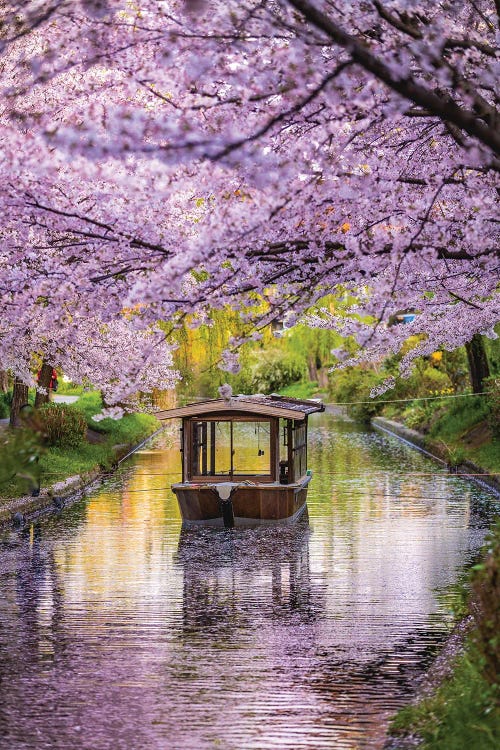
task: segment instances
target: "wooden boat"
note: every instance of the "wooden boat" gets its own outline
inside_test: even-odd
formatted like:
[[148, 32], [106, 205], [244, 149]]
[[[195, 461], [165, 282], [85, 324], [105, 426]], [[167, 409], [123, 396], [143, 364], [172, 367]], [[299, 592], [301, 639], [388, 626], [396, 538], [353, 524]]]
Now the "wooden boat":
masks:
[[274, 395], [241, 395], [198, 402], [155, 414], [160, 419], [181, 418], [182, 481], [171, 486], [177, 497], [184, 525], [189, 526], [203, 525], [232, 527], [294, 521], [304, 512], [308, 487], [312, 474], [307, 468], [307, 419], [311, 413], [324, 411], [324, 405], [319, 400], [301, 400]]

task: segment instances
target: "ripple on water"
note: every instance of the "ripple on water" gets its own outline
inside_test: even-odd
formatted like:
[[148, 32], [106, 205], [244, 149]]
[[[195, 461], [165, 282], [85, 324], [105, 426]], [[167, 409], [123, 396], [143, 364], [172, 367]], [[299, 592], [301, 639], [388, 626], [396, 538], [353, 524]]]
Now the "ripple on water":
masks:
[[471, 562], [482, 540], [487, 522], [487, 495], [397, 441], [321, 414], [312, 420], [310, 461], [314, 474], [308, 499], [309, 516], [294, 526], [234, 531], [183, 531], [170, 485], [178, 468], [178, 451], [163, 439], [139, 454], [86, 500], [28, 530], [4, 535], [0, 552], [0, 686], [0, 747], [4, 750], [31, 748], [112, 750], [259, 749], [382, 748], [388, 717], [405, 702], [450, 628], [455, 583], [463, 566]]

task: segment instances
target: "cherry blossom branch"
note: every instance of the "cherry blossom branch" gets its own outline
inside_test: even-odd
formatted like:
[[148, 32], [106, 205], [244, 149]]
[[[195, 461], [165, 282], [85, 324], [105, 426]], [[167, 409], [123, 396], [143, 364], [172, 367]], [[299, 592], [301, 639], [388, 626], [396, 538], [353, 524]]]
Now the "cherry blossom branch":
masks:
[[409, 72], [402, 77], [396, 77], [393, 69], [327, 16], [316, 8], [307, 0], [287, 0], [289, 4], [301, 12], [308, 22], [324, 32], [336, 43], [348, 51], [352, 59], [394, 91], [443, 120], [451, 122], [491, 149], [495, 155], [500, 156], [500, 134], [496, 128], [485, 123], [474, 113], [458, 105], [450, 96], [440, 96], [417, 82]]

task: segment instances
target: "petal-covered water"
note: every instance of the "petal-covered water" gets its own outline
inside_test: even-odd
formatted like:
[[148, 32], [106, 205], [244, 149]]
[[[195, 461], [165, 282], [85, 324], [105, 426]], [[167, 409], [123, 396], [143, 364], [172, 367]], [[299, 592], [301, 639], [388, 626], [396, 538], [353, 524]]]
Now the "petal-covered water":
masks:
[[450, 629], [456, 582], [482, 542], [491, 509], [489, 493], [447, 472], [403, 443], [325, 414], [311, 418], [309, 463], [314, 473], [308, 500], [309, 516], [294, 526], [238, 530], [183, 531], [174, 496], [168, 488], [179, 477], [178, 439], [163, 436], [124, 465], [118, 474], [78, 504], [23, 531], [4, 532], [0, 547], [0, 749], [79, 750], [230, 750], [382, 748], [388, 717], [404, 703]]

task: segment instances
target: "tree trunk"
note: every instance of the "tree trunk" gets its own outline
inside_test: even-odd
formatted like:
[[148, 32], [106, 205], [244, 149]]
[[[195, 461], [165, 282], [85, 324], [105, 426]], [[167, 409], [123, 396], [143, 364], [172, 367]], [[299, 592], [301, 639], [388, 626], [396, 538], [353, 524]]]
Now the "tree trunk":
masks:
[[10, 417], [10, 426], [15, 427], [19, 425], [19, 418], [21, 407], [28, 405], [28, 386], [23, 383], [19, 378], [15, 377], [14, 381], [13, 394]]
[[316, 357], [314, 354], [310, 354], [307, 359], [307, 363], [309, 379], [311, 382], [318, 381], [318, 372], [316, 362]]
[[475, 334], [469, 342], [465, 346], [467, 354], [471, 384], [473, 393], [481, 393], [483, 390], [483, 380], [490, 376], [490, 372], [485, 348], [481, 334]]
[[0, 392], [6, 393], [8, 389], [9, 380], [8, 379], [8, 373], [4, 370], [0, 370]]
[[328, 371], [326, 367], [321, 367], [318, 371], [318, 385], [320, 389], [327, 390], [329, 385]]
[[35, 398], [35, 408], [38, 408], [44, 404], [49, 402], [50, 398], [49, 388], [52, 377], [53, 367], [44, 360], [42, 364], [38, 381], [38, 385], [42, 387], [46, 390], [46, 394], [37, 390]]

